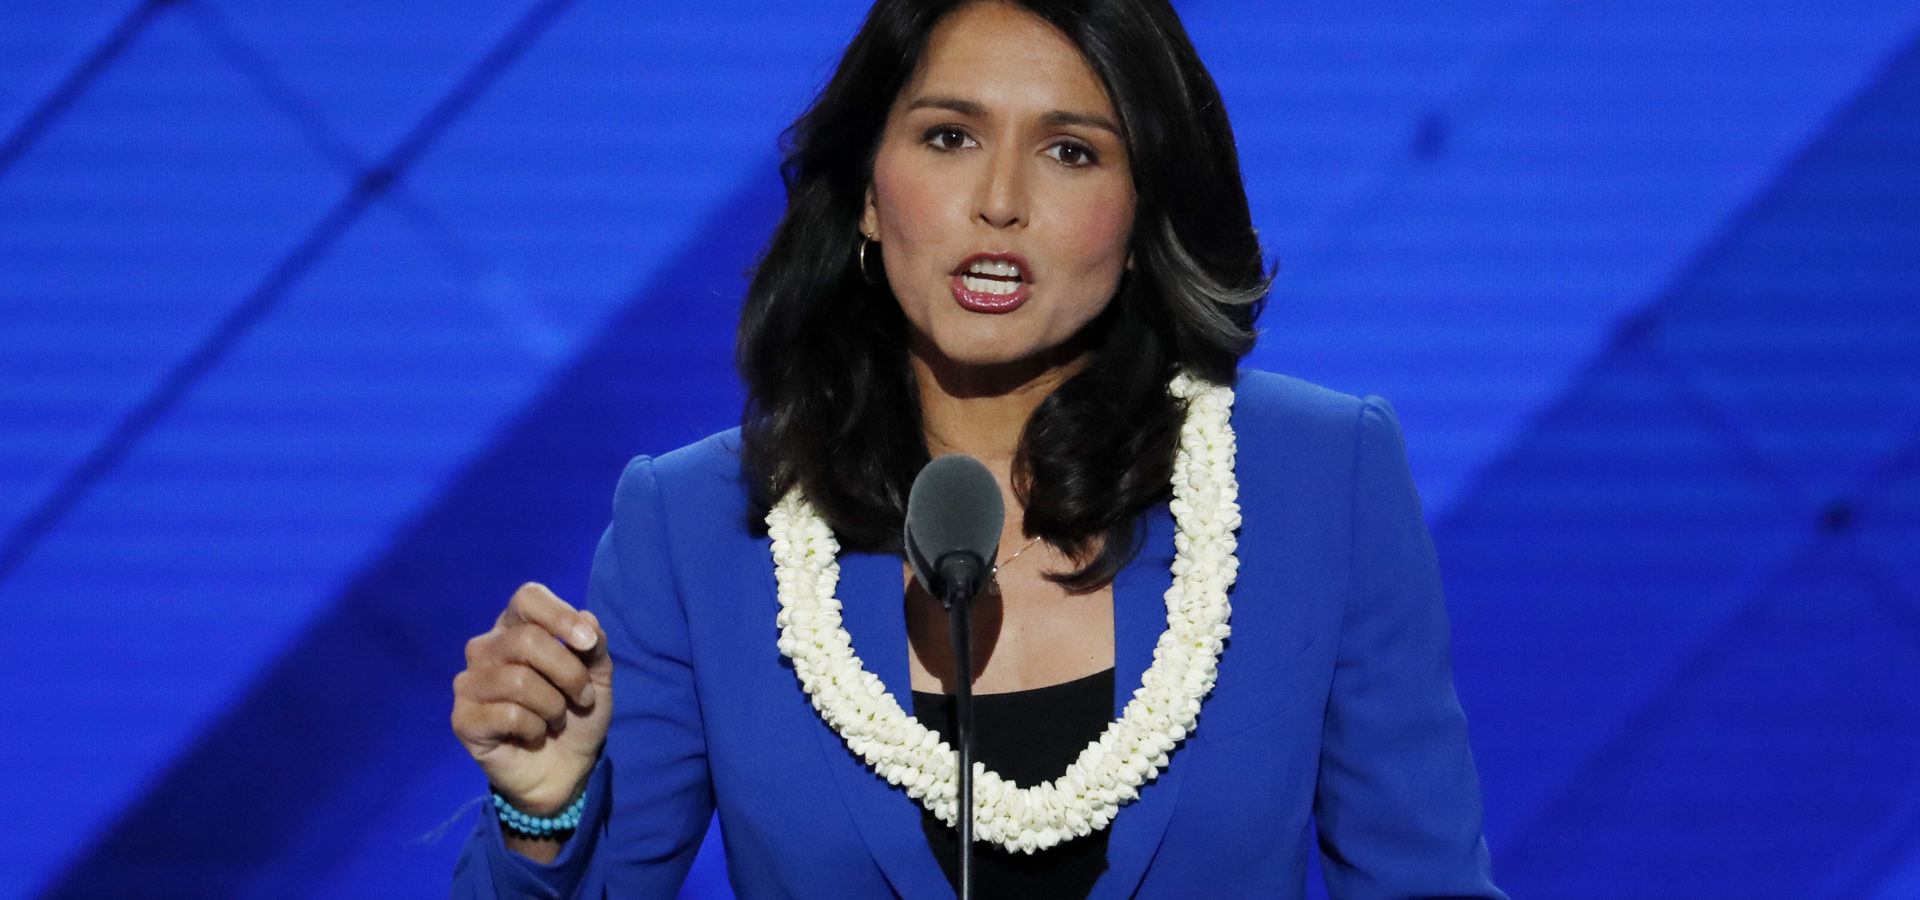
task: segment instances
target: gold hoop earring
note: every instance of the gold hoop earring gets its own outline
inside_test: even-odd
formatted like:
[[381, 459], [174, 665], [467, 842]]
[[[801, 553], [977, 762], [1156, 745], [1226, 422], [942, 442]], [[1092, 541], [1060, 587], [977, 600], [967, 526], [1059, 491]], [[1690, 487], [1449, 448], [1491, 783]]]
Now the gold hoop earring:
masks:
[[868, 245], [875, 242], [872, 237], [863, 233], [863, 238], [857, 253], [857, 265], [864, 281], [871, 286], [878, 286], [880, 282], [871, 275], [865, 262]]

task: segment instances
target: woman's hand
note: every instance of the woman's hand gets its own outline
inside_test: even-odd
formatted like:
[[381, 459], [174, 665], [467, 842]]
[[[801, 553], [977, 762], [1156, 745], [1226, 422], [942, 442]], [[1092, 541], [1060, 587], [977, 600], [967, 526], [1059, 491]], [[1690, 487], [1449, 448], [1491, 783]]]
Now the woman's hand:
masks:
[[487, 775], [493, 789], [517, 808], [536, 817], [558, 814], [573, 798], [594, 766], [607, 733], [612, 705], [611, 665], [606, 649], [606, 636], [593, 613], [576, 610], [540, 584], [528, 583], [516, 592], [492, 629], [466, 644], [466, 668], [454, 680], [453, 731]]

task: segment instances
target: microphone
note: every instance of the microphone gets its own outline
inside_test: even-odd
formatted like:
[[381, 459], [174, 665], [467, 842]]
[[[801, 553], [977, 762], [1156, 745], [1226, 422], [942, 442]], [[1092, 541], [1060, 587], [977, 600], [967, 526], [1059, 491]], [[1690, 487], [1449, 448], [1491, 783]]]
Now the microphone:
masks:
[[954, 602], [967, 602], [984, 586], [996, 556], [1005, 516], [1001, 492], [989, 469], [970, 456], [955, 454], [937, 458], [924, 467], [912, 484], [907, 507], [904, 542], [916, 579], [950, 611]]
[[958, 899], [972, 900], [974, 879], [972, 737], [971, 601], [991, 576], [1006, 513], [998, 484], [984, 464], [968, 456], [956, 454], [933, 459], [917, 476], [909, 494], [904, 537], [905, 550], [917, 580], [942, 603], [948, 613], [956, 677], [954, 728], [958, 769]]

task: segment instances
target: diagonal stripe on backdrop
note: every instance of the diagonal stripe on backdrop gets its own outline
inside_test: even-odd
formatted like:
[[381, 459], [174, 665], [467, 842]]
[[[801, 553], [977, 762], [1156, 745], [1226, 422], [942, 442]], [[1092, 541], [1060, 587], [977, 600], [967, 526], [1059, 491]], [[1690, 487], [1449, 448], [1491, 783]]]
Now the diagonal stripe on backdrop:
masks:
[[26, 115], [20, 124], [0, 144], [0, 179], [4, 177], [17, 161], [61, 114], [77, 100], [103, 71], [141, 34], [159, 11], [173, 0], [146, 0], [131, 10], [85, 59], [73, 68], [65, 79]]
[[[395, 808], [416, 801], [405, 788], [463, 753], [448, 731], [449, 687], [465, 639], [486, 629], [517, 583], [540, 578], [571, 599], [584, 596], [585, 561], [605, 520], [612, 484], [631, 453], [664, 451], [733, 423], [741, 405], [729, 368], [740, 278], [783, 206], [778, 182], [756, 181], [720, 207], [689, 245], [693, 249], [661, 271], [487, 453], [466, 470], [223, 717], [57, 883], [49, 897], [93, 897], [136, 883], [158, 895], [285, 895], [316, 883], [366, 840], [366, 824], [416, 815], [418, 836], [484, 789], [476, 768], [466, 794], [448, 795], [430, 810]], [[465, 828], [455, 828], [444, 841], [406, 853], [387, 886], [418, 885], [427, 893], [442, 891]]]
[[[1580, 388], [1543, 416], [1435, 532], [1455, 605], [1461, 694], [1474, 702], [1481, 741], [1504, 726], [1482, 755], [1493, 835], [1508, 838], [1504, 885], [1516, 892], [1598, 896], [1700, 895], [1680, 881], [1660, 832], [1682, 808], [1697, 821], [1722, 823], [1688, 866], [1733, 881], [1745, 858], [1766, 859], [1768, 884], [1810, 886], [1867, 840], [1886, 811], [1862, 803], [1864, 796], [1903, 796], [1920, 777], [1903, 759], [1804, 766], [1885, 745], [1910, 746], [1914, 726], [1895, 704], [1912, 672], [1899, 658], [1918, 638], [1889, 580], [1861, 563], [1853, 515], [1885, 490], [1886, 464], [1913, 435], [1911, 365], [1874, 371], [1875, 391], [1826, 390], [1831, 360], [1797, 348], [1859, 318], [1915, 360], [1911, 254], [1871, 252], [1879, 240], [1920, 232], [1920, 182], [1911, 169], [1877, 161], [1911, 158], [1920, 141], [1910, 113], [1920, 105], [1920, 44], [1910, 44], [1713, 240], [1581, 380]], [[1756, 421], [1699, 392], [1692, 376], [1716, 338], [1741, 337], [1762, 363], [1726, 369], [1722, 384], [1750, 388], [1801, 380], [1824, 388], [1789, 398], [1844, 409], [1875, 427], [1833, 432], [1832, 450], [1862, 463], [1834, 497], [1806, 490], [1806, 471], [1758, 450]], [[1890, 700], [1870, 742], [1847, 732], [1859, 698]], [[1656, 398], [1690, 410], [1698, 434], [1660, 423]], [[1751, 718], [1755, 700], [1779, 699], [1778, 715]], [[1851, 642], [1863, 647], [1858, 659], [1827, 650]], [[1594, 857], [1596, 834], [1619, 841]], [[1830, 798], [1851, 799], [1836, 816]]]
[[67, 515], [187, 393], [235, 347], [360, 217], [369, 203], [404, 173], [525, 49], [535, 41], [571, 2], [567, 0], [544, 0], [533, 5], [483, 57], [442, 97], [378, 164], [363, 174], [348, 192], [320, 221], [208, 335], [160, 379], [156, 386], [123, 417], [0, 542], [0, 582], [4, 582], [37, 543]]

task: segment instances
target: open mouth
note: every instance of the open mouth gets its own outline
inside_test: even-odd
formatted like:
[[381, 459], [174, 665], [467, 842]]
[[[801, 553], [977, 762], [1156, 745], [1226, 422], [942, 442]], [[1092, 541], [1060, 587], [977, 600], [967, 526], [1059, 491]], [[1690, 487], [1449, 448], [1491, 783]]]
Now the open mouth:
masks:
[[1026, 274], [1018, 260], [1002, 257], [985, 255], [972, 258], [954, 276], [953, 292], [957, 302], [965, 308], [980, 312], [1002, 313], [1011, 311], [1024, 303], [1029, 291]]
[[1001, 295], [1011, 294], [1023, 284], [1021, 270], [1016, 264], [1006, 261], [982, 259], [974, 261], [962, 275], [963, 286], [968, 290], [978, 293]]

